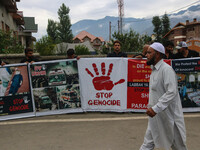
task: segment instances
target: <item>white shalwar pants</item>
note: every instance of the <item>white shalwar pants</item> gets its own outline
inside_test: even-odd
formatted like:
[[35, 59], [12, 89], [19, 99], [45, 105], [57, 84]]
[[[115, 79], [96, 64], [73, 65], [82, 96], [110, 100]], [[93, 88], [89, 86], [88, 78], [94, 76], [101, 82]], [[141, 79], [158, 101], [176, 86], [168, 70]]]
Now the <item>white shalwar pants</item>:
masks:
[[[176, 125], [175, 124], [174, 134], [175, 138], [174, 136], [174, 141], [171, 147], [172, 149], [173, 150], [187, 150], [187, 148], [183, 141], [182, 140], [181, 136]], [[148, 128], [146, 132], [146, 134], [144, 138], [144, 142], [140, 148], [140, 150], [154, 150], [154, 148], [155, 147], [151, 132], [149, 128]], [[164, 150], [164, 149], [165, 148], [162, 149], [158, 148], [160, 149], [155, 149], [156, 150]], [[170, 150], [169, 149], [165, 149], [166, 150]]]

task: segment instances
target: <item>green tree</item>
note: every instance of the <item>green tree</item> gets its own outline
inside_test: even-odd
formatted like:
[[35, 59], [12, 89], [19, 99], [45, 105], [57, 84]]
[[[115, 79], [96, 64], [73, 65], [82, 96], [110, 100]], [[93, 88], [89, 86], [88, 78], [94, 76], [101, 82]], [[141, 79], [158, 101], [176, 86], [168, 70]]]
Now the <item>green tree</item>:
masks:
[[[145, 35], [141, 35], [132, 30], [129, 31], [129, 32], [122, 34], [116, 32], [112, 35], [114, 39], [112, 39], [112, 44], [115, 39], [119, 40], [121, 43], [121, 51], [128, 52], [137, 52], [142, 50], [143, 49], [143, 45], [150, 41], [152, 39], [149, 36]], [[112, 46], [113, 48], [113, 45]]]
[[76, 45], [75, 48], [75, 54], [78, 55], [90, 55], [90, 51], [89, 51], [88, 47], [87, 47], [84, 45]]
[[170, 21], [168, 15], [165, 13], [160, 20], [159, 16], [154, 16], [152, 20], [152, 24], [154, 25], [154, 30], [153, 30], [156, 35], [156, 41], [161, 42], [163, 43], [166, 39], [163, 38], [165, 34], [166, 35], [170, 30]]
[[149, 44], [152, 40], [152, 38], [146, 34], [145, 34], [141, 36], [140, 37], [140, 43], [142, 46], [142, 48], [145, 44]]
[[54, 21], [50, 19], [48, 19], [47, 33], [50, 38], [51, 36], [51, 40], [52, 39], [54, 43], [56, 43], [58, 38], [57, 35], [58, 37], [57, 32], [57, 23]]
[[61, 42], [70, 42], [68, 43], [72, 42], [73, 36], [71, 28], [71, 24], [69, 16], [69, 11], [70, 11], [69, 7], [66, 7], [64, 3], [63, 3], [59, 9], [58, 12], [59, 19], [58, 28], [58, 38], [60, 41]]
[[50, 38], [52, 37], [47, 36], [43, 36], [41, 39], [36, 42], [36, 49], [40, 54], [41, 55], [53, 55], [54, 53], [54, 48], [55, 46], [52, 39]]
[[162, 18], [162, 36], [166, 35], [170, 30], [170, 21], [168, 15], [165, 13]]
[[109, 47], [105, 45], [103, 45], [101, 51], [102, 54], [108, 54], [109, 52]]
[[154, 25], [154, 30], [153, 31], [156, 35], [156, 41], [161, 42], [162, 36], [162, 23], [159, 17], [160, 16], [154, 16], [152, 20], [152, 24]]
[[[165, 13], [162, 17], [162, 37], [164, 37], [170, 30], [170, 21], [168, 15]], [[168, 39], [163, 38], [162, 41], [163, 42], [164, 42]]]
[[1, 30], [0, 31], [0, 53], [3, 54], [18, 53], [23, 53], [24, 51], [24, 50], [23, 46], [19, 44], [17, 39], [16, 38], [12, 36], [11, 31], [9, 32], [5, 32]]

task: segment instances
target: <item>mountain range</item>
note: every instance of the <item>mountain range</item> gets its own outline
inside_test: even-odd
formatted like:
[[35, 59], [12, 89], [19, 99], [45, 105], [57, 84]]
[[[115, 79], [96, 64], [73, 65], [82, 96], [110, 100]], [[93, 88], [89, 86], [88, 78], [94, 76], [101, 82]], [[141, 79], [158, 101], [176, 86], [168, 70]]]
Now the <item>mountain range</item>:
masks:
[[[118, 31], [118, 17], [111, 16], [107, 16], [103, 18], [96, 20], [91, 20], [87, 19], [76, 22], [78, 23], [72, 24], [72, 31], [75, 36], [79, 33], [84, 30], [92, 34], [97, 37], [103, 37], [105, 41], [109, 40], [109, 22], [111, 22], [111, 32], [113, 35], [114, 31]], [[123, 18], [123, 32], [126, 32], [131, 29], [138, 33], [151, 35], [153, 33], [153, 29], [152, 18]], [[181, 22], [185, 23], [188, 19], [191, 23], [193, 20], [193, 18], [197, 18], [197, 22], [198, 21], [200, 20], [200, 5], [196, 5], [188, 8], [184, 10], [178, 11], [180, 12], [168, 14], [170, 20], [170, 24], [171, 28], [175, 26], [177, 23]]]

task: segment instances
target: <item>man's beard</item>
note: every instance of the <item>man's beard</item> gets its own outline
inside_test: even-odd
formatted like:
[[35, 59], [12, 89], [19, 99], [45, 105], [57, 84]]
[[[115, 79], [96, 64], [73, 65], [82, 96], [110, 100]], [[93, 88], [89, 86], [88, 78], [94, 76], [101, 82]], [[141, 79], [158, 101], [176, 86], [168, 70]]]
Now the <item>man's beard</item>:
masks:
[[155, 62], [155, 54], [150, 60], [145, 63], [148, 65], [153, 65]]

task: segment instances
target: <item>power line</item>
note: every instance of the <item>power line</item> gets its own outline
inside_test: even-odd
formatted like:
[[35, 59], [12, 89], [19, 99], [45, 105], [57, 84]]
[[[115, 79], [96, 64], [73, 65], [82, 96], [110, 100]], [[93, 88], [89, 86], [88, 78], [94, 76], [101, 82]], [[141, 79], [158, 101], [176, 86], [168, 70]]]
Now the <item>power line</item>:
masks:
[[192, 3], [188, 5], [178, 9], [171, 12], [168, 13], [173, 13], [177, 11], [178, 11], [191, 6], [195, 4], [200, 2], [200, 0], [197, 1]]
[[[170, 12], [169, 11], [170, 14], [178, 11], [191, 6], [200, 2], [200, 0], [197, 1], [192, 3], [188, 5], [183, 7]], [[141, 22], [150, 20], [153, 18], [150, 18], [141, 20], [133, 21], [123, 21], [126, 22]], [[164, 15], [160, 15], [160, 17], [162, 16]]]

